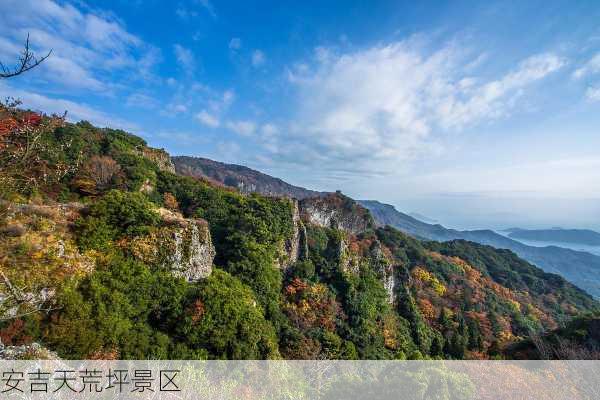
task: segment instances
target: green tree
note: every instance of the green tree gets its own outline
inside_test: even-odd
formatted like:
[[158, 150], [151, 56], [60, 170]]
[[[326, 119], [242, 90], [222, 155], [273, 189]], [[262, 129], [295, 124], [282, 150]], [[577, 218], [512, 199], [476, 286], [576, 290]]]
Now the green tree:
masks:
[[262, 308], [255, 297], [251, 289], [237, 279], [226, 272], [215, 269], [210, 277], [198, 284], [189, 298], [181, 319], [174, 321], [177, 337], [184, 342], [190, 348], [202, 348], [206, 350], [210, 358], [229, 359], [258, 359], [275, 358], [279, 356], [275, 331], [271, 324], [265, 320]]

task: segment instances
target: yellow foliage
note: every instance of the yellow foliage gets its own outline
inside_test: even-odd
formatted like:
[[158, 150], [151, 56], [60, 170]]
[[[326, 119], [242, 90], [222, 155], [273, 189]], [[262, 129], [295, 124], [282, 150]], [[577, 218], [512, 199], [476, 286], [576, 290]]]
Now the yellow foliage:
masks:
[[446, 287], [432, 274], [428, 271], [421, 267], [416, 267], [412, 272], [413, 277], [429, 287], [431, 287], [438, 296], [443, 296], [446, 292]]
[[509, 299], [508, 301], [509, 305], [513, 308], [514, 311], [519, 312], [521, 311], [521, 304], [515, 300]]

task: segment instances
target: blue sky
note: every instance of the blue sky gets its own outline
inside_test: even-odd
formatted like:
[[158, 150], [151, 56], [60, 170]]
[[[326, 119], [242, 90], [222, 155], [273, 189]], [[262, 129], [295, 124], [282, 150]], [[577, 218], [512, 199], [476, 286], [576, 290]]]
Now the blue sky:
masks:
[[251, 166], [299, 185], [322, 190], [340, 189], [356, 198], [374, 198], [396, 205], [406, 211], [417, 211], [456, 227], [569, 225], [600, 228], [600, 38], [600, 5], [597, 1], [545, 2], [372, 2], [356, 1], [324, 2], [218, 2], [214, 0], [148, 1], [101, 1], [3, 0], [0, 4], [0, 61], [13, 60], [28, 32], [39, 55], [52, 48], [52, 56], [38, 68], [17, 78], [0, 82], [0, 96], [20, 97], [26, 106], [48, 112], [67, 112], [72, 120], [86, 119], [100, 125], [123, 128], [144, 137], [152, 146], [163, 147], [173, 154], [195, 155]]

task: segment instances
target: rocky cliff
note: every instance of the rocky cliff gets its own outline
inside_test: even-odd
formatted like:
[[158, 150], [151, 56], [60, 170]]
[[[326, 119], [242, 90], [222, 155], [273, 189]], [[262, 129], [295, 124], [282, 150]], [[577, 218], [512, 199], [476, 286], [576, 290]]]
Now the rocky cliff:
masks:
[[215, 254], [215, 249], [212, 243], [210, 232], [207, 222], [201, 219], [185, 219], [180, 214], [161, 208], [159, 212], [163, 220], [163, 224], [148, 235], [135, 238], [129, 243], [128, 247], [134, 256], [145, 263], [168, 269], [176, 276], [182, 277], [189, 281], [196, 281], [208, 277], [212, 271], [212, 265]]
[[95, 267], [93, 255], [82, 253], [77, 247], [71, 229], [73, 223], [78, 217], [83, 206], [77, 203], [48, 205], [20, 204], [9, 202], [0, 202], [0, 209], [0, 278], [0, 317], [12, 318], [18, 315], [36, 310], [48, 310], [53, 308], [55, 288], [65, 279], [71, 277], [80, 277], [91, 273]]
[[284, 270], [288, 267], [299, 260], [305, 259], [308, 255], [307, 238], [306, 228], [300, 216], [299, 204], [297, 200], [293, 199], [292, 202], [292, 213], [291, 217], [293, 226], [293, 235], [285, 241], [285, 259], [282, 263]]
[[309, 223], [322, 227], [338, 229], [355, 234], [374, 228], [375, 224], [368, 210], [361, 206], [353, 200], [337, 191], [321, 197], [306, 198], [300, 201], [300, 213], [303, 220]]
[[154, 163], [158, 166], [159, 170], [175, 173], [175, 167], [173, 163], [169, 154], [165, 150], [161, 149], [156, 149], [145, 146], [140, 150], [140, 155], [146, 158]]

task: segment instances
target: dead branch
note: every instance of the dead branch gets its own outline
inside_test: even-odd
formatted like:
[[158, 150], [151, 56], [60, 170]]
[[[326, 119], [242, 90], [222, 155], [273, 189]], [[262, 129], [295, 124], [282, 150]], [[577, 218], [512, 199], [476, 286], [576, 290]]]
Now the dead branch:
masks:
[[29, 35], [28, 33], [25, 45], [18, 62], [17, 66], [11, 69], [7, 67], [0, 61], [0, 78], [9, 78], [17, 76], [36, 67], [44, 61], [51, 55], [52, 51], [51, 49], [44, 57], [38, 59], [30, 49]]

